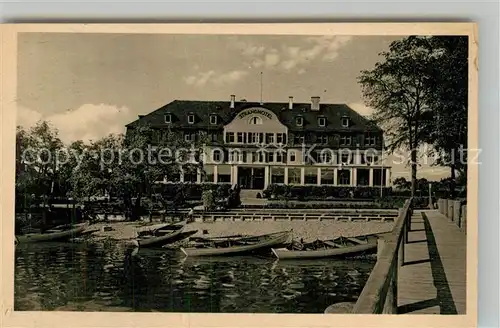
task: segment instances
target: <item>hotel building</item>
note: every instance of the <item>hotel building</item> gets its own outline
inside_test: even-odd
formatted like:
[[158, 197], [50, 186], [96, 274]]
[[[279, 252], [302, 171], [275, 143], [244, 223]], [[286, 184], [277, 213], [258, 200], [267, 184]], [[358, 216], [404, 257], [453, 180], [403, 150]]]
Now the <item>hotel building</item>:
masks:
[[187, 143], [203, 144], [203, 169], [196, 172], [182, 172], [178, 175], [166, 177], [165, 182], [206, 182], [238, 184], [244, 189], [262, 190], [271, 184], [348, 186], [381, 187], [390, 185], [390, 168], [382, 164], [383, 132], [378, 126], [346, 105], [321, 103], [320, 97], [311, 97], [311, 103], [296, 103], [291, 96], [287, 102], [276, 102], [266, 103], [237, 101], [232, 94], [229, 101], [196, 101], [176, 100], [146, 115], [140, 115], [137, 120], [127, 125], [127, 132], [141, 124], [146, 124], [154, 130], [153, 143], [165, 138], [167, 133], [173, 133]]

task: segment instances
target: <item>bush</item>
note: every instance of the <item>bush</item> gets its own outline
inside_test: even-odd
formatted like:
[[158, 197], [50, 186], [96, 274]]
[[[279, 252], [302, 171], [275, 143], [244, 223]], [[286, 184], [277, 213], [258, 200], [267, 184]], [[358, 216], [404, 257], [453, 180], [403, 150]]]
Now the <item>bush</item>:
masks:
[[213, 192], [215, 198], [223, 198], [229, 196], [229, 191], [231, 187], [229, 184], [224, 184], [204, 183], [200, 184], [192, 183], [177, 183], [173, 184], [163, 184], [156, 186], [155, 191], [161, 194], [164, 199], [168, 200], [173, 199], [181, 193], [183, 194], [185, 200], [202, 200], [203, 191], [207, 191], [209, 190]]
[[[354, 194], [354, 198], [363, 199], [374, 199], [380, 197], [381, 190], [380, 187], [353, 187], [331, 186], [311, 186], [283, 185], [270, 184], [263, 194], [264, 198], [296, 200], [326, 200], [340, 198], [350, 198], [351, 192]], [[392, 195], [392, 187], [384, 187], [382, 190], [384, 196]]]
[[212, 190], [204, 190], [202, 194], [203, 205], [205, 210], [211, 210], [215, 208], [215, 204], [214, 193]]

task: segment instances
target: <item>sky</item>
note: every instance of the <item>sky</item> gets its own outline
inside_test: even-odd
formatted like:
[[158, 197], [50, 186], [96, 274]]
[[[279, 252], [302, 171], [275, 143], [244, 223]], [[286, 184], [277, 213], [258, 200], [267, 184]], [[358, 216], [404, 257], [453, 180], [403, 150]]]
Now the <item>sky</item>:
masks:
[[[176, 99], [193, 100], [229, 100], [231, 94], [235, 94], [237, 100], [259, 101], [262, 93], [263, 102], [287, 102], [290, 95], [297, 102], [310, 102], [310, 96], [321, 96], [321, 102], [347, 104], [362, 115], [369, 116], [373, 111], [364, 105], [357, 78], [362, 70], [371, 69], [380, 58], [379, 53], [387, 50], [391, 42], [402, 37], [392, 36], [323, 36], [217, 35], [127, 34], [41, 33], [22, 33], [18, 39], [18, 109], [17, 124], [27, 128], [41, 119], [50, 121], [59, 131], [60, 138], [66, 142], [81, 139], [85, 141], [98, 139], [110, 133], [124, 133], [125, 125], [137, 119], [137, 115], [146, 114]], [[449, 176], [447, 169], [421, 165], [418, 176], [434, 180]], [[400, 176], [409, 177], [409, 168], [402, 164], [394, 164], [392, 171], [393, 178]]]

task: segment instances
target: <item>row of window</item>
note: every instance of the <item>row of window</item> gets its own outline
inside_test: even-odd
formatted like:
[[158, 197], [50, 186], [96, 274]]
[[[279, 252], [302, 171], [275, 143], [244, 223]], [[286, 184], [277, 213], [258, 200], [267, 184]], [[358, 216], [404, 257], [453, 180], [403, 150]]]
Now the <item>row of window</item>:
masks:
[[[252, 163], [283, 163], [287, 162], [287, 156], [288, 158], [288, 162], [297, 162], [297, 153], [293, 150], [286, 153], [277, 151], [275, 152], [270, 151], [250, 152], [233, 151], [229, 152], [229, 162]], [[325, 152], [323, 153], [314, 153], [313, 155], [315, 160], [320, 163], [327, 164], [333, 164], [333, 155], [329, 152]], [[378, 156], [374, 155], [367, 155], [365, 156], [360, 156], [360, 164], [374, 164], [378, 162]], [[354, 164], [355, 161], [354, 156], [350, 156], [349, 154], [342, 154], [339, 159], [339, 163], [344, 164]], [[222, 150], [213, 150], [212, 161], [219, 162], [224, 160]]]
[[[350, 121], [348, 117], [341, 117], [341, 126], [345, 128], [349, 127]], [[210, 124], [214, 125], [218, 124], [218, 116], [215, 114], [210, 114]], [[320, 116], [318, 119], [318, 126], [325, 127], [327, 122], [326, 117]], [[297, 116], [295, 122], [297, 126], [304, 126], [304, 118], [301, 116]], [[164, 114], [164, 122], [168, 124], [172, 123], [172, 114]], [[262, 124], [262, 121], [257, 117], [252, 117], [250, 120], [250, 124]], [[188, 114], [188, 124], [195, 124], [195, 114]]]
[[[226, 132], [225, 142], [229, 144], [239, 143], [240, 144], [287, 144], [287, 135], [284, 133], [248, 133], [240, 132], [236, 133], [232, 132]], [[326, 145], [332, 140], [333, 136], [320, 134], [316, 136], [315, 144]], [[352, 146], [352, 137], [343, 135], [339, 139], [339, 146]], [[364, 139], [364, 144], [367, 146], [375, 146], [377, 142], [377, 137], [368, 135]], [[193, 142], [197, 141], [197, 133], [184, 133], [184, 140], [187, 142]], [[306, 143], [304, 135], [298, 134], [294, 136], [294, 144], [300, 145]], [[211, 133], [207, 136], [209, 137], [210, 142], [217, 142], [219, 136], [215, 133]]]
[[[213, 114], [211, 115], [210, 116], [210, 124], [214, 125], [218, 124], [218, 116], [214, 114]], [[164, 123], [168, 124], [172, 123], [172, 115], [170, 114], [165, 114], [164, 117]], [[195, 115], [193, 114], [188, 114], [188, 124], [194, 124], [195, 122]]]
[[262, 133], [248, 132], [250, 133], [240, 132], [235, 133], [233, 132], [227, 132], [225, 138], [226, 143], [231, 143], [254, 144], [286, 144], [287, 140], [285, 133]]
[[[327, 122], [326, 117], [322, 116], [321, 116], [317, 118], [318, 122], [318, 126], [323, 127], [325, 127]], [[341, 123], [342, 127], [346, 128], [350, 126], [349, 125], [350, 121], [348, 117], [345, 116], [341, 118]], [[296, 119], [295, 124], [296, 122], [296, 126], [303, 126], [304, 124], [304, 118], [301, 116], [297, 116]]]
[[[301, 184], [301, 174], [300, 169], [292, 168], [288, 168], [288, 181], [285, 182], [284, 170], [272, 170], [271, 177], [271, 183], [276, 184], [281, 184], [285, 183], [292, 184]], [[304, 174], [304, 184], [316, 185], [319, 177], [321, 185], [334, 185], [334, 171], [322, 171], [321, 177], [316, 174], [318, 173], [308, 173]], [[368, 186], [370, 182], [369, 175], [370, 174], [368, 170], [358, 169], [357, 171], [356, 186]], [[351, 185], [351, 172], [348, 170], [337, 170], [337, 185]], [[372, 184], [375, 186], [386, 186], [385, 172], [378, 170], [373, 170]]]

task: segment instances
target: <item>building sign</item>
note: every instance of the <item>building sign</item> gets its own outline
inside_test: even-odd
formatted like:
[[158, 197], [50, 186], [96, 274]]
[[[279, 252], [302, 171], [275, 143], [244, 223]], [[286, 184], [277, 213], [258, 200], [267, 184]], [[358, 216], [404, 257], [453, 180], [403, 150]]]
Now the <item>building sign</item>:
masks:
[[271, 113], [266, 110], [258, 108], [251, 108], [253, 109], [249, 109], [242, 112], [238, 115], [238, 118], [241, 119], [249, 115], [254, 114], [259, 114], [264, 116], [270, 119], [273, 117]]

